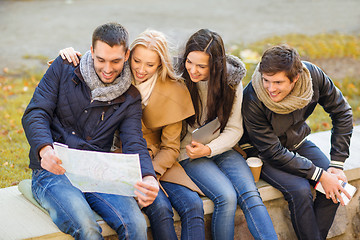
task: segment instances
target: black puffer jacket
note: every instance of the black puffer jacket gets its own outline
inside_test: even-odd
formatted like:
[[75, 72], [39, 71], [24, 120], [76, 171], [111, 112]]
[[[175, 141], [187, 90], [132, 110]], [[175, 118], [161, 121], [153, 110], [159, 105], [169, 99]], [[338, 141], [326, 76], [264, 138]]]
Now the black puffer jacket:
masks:
[[122, 95], [112, 101], [105, 102], [95, 101], [91, 101], [91, 96], [90, 89], [84, 81], [80, 71], [79, 67], [75, 68], [58, 57], [51, 65], [37, 87], [22, 119], [22, 123], [28, 140], [31, 147], [29, 155], [30, 159], [30, 168], [35, 169], [41, 168], [39, 158], [39, 152], [42, 147], [50, 145], [55, 141], [65, 144], [72, 148], [105, 152], [110, 151], [113, 141], [113, 137], [115, 130], [119, 130], [121, 139], [124, 139], [122, 148], [124, 153], [135, 154], [139, 154], [142, 173], [143, 176], [150, 175], [155, 175], [150, 157], [146, 147], [146, 143], [142, 136], [141, 127], [141, 98], [137, 89], [132, 86]]
[[[314, 93], [312, 99], [308, 105], [302, 109], [297, 110], [289, 114], [277, 114], [269, 110], [258, 98], [250, 81], [244, 90], [242, 112], [247, 133], [251, 143], [258, 149], [260, 157], [265, 161], [278, 168], [299, 176], [317, 181], [321, 176], [321, 170], [318, 175], [313, 173], [319, 170], [311, 161], [293, 152], [307, 135], [309, 135], [311, 131], [305, 121], [312, 113], [318, 102], [330, 116], [332, 120], [333, 127], [331, 141], [331, 162], [330, 166], [342, 168], [345, 160], [349, 155], [349, 146], [353, 128], [352, 115], [352, 111], [350, 106], [338, 88], [337, 89], [331, 79], [318, 67], [308, 62], [303, 62], [310, 72], [312, 79]], [[245, 142], [243, 138], [241, 142]]]

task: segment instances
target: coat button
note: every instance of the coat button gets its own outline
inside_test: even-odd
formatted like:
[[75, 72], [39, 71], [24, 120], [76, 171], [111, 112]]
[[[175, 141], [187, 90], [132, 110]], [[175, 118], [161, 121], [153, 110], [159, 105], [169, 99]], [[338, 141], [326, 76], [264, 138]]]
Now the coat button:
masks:
[[72, 133], [74, 136], [76, 134], [73, 130]]
[[87, 113], [89, 111], [85, 110], [84, 113]]

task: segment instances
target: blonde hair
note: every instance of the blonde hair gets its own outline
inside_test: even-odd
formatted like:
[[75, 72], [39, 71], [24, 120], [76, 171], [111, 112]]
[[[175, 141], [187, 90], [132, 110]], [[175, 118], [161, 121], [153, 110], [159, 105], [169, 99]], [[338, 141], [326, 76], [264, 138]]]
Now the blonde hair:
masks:
[[136, 46], [141, 45], [147, 48], [156, 52], [160, 58], [161, 64], [158, 69], [158, 73], [159, 79], [163, 81], [168, 78], [175, 80], [179, 80], [179, 76], [175, 73], [170, 54], [169, 50], [168, 43], [164, 34], [158, 31], [154, 30], [150, 30], [148, 29], [143, 32], [139, 35], [135, 39], [130, 46], [130, 51], [135, 50]]

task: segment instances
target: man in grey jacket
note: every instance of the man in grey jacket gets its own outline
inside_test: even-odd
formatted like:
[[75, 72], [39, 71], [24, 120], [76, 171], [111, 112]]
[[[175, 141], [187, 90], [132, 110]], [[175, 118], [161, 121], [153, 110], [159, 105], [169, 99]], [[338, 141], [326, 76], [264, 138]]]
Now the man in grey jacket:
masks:
[[[326, 74], [316, 66], [308, 62], [302, 62], [296, 50], [286, 45], [278, 45], [270, 48], [264, 52], [263, 56], [252, 77], [251, 81], [245, 89], [242, 112], [246, 129], [251, 143], [257, 150], [260, 157], [264, 162], [261, 177], [273, 186], [282, 192], [289, 205], [293, 227], [299, 239], [325, 239], [333, 221], [339, 203], [344, 204], [339, 192], [344, 192], [346, 196], [351, 198], [338, 181], [347, 181], [343, 168], [344, 162], [349, 155], [349, 145], [353, 127], [352, 120], [352, 110], [340, 91]], [[311, 114], [318, 103], [329, 113], [333, 123], [331, 142], [331, 162], [315, 144], [305, 138], [311, 131], [305, 121]], [[321, 183], [327, 194], [317, 193], [314, 201], [312, 196], [310, 186], [315, 186], [317, 182]]]

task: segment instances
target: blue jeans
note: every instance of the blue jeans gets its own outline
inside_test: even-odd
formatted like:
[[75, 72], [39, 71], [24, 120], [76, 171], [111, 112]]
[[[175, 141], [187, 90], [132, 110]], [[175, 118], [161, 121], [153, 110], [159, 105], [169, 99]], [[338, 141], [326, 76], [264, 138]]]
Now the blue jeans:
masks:
[[178, 213], [181, 219], [181, 239], [186, 240], [184, 239], [200, 240], [205, 239], [203, 203], [201, 199], [197, 193], [183, 186], [177, 184], [161, 181], [160, 180], [161, 185], [165, 190], [169, 197], [166, 196], [164, 192], [160, 189], [158, 196], [150, 206], [143, 208], [143, 210], [149, 219], [153, 235], [154, 240], [161, 240], [159, 239], [168, 240], [177, 239], [174, 227], [173, 214], [172, 205]]
[[192, 160], [188, 159], [181, 161], [180, 163], [190, 177], [198, 186], [208, 198], [212, 200], [214, 204], [214, 210], [212, 218], [212, 225], [211, 229], [213, 239], [228, 240], [234, 240], [234, 216], [238, 204], [244, 213], [249, 229], [255, 239], [277, 239], [277, 237], [271, 219], [256, 187], [253, 176], [243, 157], [238, 153], [232, 150], [223, 153], [210, 158], [204, 157]]
[[[262, 170], [261, 177], [270, 184], [282, 192], [285, 199], [288, 203], [291, 215], [291, 220], [296, 234], [299, 239], [326, 239], [327, 234], [331, 226], [339, 204], [334, 204], [331, 199], [326, 199], [325, 195], [316, 191], [316, 197], [314, 202], [310, 186], [314, 186], [316, 182], [283, 171], [273, 167], [265, 161]], [[317, 166], [327, 170], [330, 162], [321, 150], [313, 143], [307, 140], [295, 152], [308, 159], [314, 163]]]
[[62, 232], [69, 234], [76, 239], [103, 239], [101, 232], [101, 228], [95, 219], [93, 210], [97, 212], [104, 220], [107, 224], [117, 232], [119, 239], [137, 239], [142, 240], [147, 238], [147, 227], [145, 219], [138, 206], [135, 198], [111, 194], [83, 192], [73, 186], [65, 175], [56, 175], [46, 170], [33, 170], [32, 181], [32, 191], [35, 198], [39, 203], [43, 207], [48, 211], [53, 221]]

